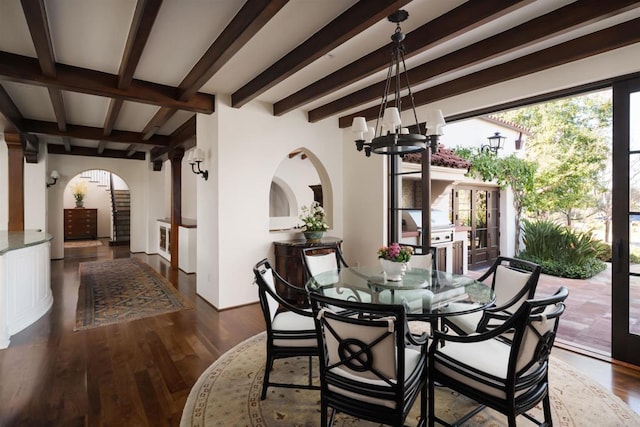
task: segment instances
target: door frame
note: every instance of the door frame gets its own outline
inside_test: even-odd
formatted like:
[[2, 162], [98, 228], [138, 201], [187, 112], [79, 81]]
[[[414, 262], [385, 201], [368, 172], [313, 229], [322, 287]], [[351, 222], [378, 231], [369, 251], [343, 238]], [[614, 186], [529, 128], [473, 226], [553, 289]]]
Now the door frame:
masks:
[[640, 155], [640, 149], [631, 151], [629, 142], [630, 138], [630, 105], [629, 94], [640, 91], [640, 78], [614, 82], [612, 91], [613, 107], [613, 139], [612, 162], [613, 166], [612, 181], [612, 290], [612, 345], [611, 352], [612, 358], [640, 366], [640, 354], [637, 350], [640, 346], [640, 335], [631, 334], [629, 326], [630, 302], [630, 276], [640, 277], [640, 274], [630, 272], [630, 215], [639, 213], [630, 211], [630, 172], [629, 164], [631, 155]]
[[[459, 225], [459, 209], [460, 205], [459, 200], [459, 191], [471, 191], [470, 201], [471, 203], [470, 210], [470, 224], [462, 224], [472, 228], [467, 232], [468, 260], [468, 268], [476, 268], [490, 265], [497, 257], [500, 253], [500, 189], [496, 187], [465, 185], [459, 185], [452, 189], [453, 211], [454, 224]], [[478, 191], [487, 192], [487, 197], [486, 201], [487, 221], [486, 227], [482, 228], [478, 228], [476, 212], [477, 212], [477, 198], [476, 196]], [[479, 230], [485, 230], [487, 234], [486, 238], [487, 242], [486, 246], [479, 249], [474, 247], [475, 238]], [[492, 194], [496, 198], [493, 202]]]

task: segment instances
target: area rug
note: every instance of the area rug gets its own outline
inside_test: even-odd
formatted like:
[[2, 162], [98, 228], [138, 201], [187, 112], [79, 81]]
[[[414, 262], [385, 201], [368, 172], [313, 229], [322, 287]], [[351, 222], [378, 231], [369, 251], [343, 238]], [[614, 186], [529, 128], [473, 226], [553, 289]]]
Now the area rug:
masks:
[[106, 261], [86, 262], [80, 264], [80, 283], [76, 314], [76, 324], [74, 330], [86, 329], [153, 316], [190, 308], [192, 307], [179, 293], [174, 286], [147, 264], [135, 258], [124, 258]]
[[[265, 358], [265, 334], [261, 333], [244, 341], [223, 355], [202, 374], [190, 392], [181, 419], [181, 427], [242, 426], [264, 427], [287, 426], [320, 426], [319, 391], [270, 387], [265, 401], [260, 400]], [[640, 417], [621, 400], [562, 361], [552, 359], [550, 374], [551, 400], [553, 423], [557, 426], [592, 426], [607, 427], [640, 425]], [[473, 406], [473, 402], [445, 388], [437, 388], [436, 393], [436, 413], [450, 423], [464, 414]], [[307, 358], [294, 358], [275, 361], [272, 377], [273, 381], [297, 381], [304, 383], [308, 370]], [[486, 409], [464, 425], [469, 426], [506, 426], [506, 418], [498, 413]], [[337, 415], [335, 426], [372, 426], [376, 424], [361, 421], [342, 415]], [[407, 421], [408, 425], [415, 426], [420, 405], [415, 405]], [[541, 406], [532, 411], [533, 415], [541, 416]], [[317, 367], [314, 367], [314, 378], [317, 383]], [[523, 425], [529, 425], [528, 421], [522, 419]]]
[[86, 240], [82, 241], [68, 241], [64, 242], [64, 248], [66, 249], [77, 248], [96, 247], [101, 246], [104, 244], [99, 240]]

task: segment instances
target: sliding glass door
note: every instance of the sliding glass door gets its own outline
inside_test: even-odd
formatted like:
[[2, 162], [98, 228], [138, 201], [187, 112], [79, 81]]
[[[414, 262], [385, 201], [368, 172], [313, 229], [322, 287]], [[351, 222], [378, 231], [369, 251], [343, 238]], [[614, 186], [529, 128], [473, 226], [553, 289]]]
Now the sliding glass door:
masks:
[[640, 78], [616, 83], [613, 88], [613, 202], [612, 317], [612, 357], [619, 360], [640, 365], [640, 289]]

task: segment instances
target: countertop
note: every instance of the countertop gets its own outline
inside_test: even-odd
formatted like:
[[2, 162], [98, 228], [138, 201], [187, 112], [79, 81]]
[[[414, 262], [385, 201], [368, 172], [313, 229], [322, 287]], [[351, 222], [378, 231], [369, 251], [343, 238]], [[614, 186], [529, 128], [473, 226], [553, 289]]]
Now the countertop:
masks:
[[0, 256], [10, 251], [25, 248], [25, 247], [34, 246], [52, 240], [53, 236], [50, 234], [33, 230], [28, 230], [24, 231], [0, 231]]

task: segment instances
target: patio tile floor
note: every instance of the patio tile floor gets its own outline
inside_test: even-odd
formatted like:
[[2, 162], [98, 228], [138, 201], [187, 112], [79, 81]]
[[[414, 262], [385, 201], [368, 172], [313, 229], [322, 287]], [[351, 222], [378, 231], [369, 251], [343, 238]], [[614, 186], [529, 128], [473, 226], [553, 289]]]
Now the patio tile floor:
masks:
[[[611, 266], [607, 263], [607, 269], [592, 278], [584, 280], [562, 278], [541, 274], [536, 291], [536, 296], [545, 296], [553, 294], [563, 285], [569, 287], [569, 295], [566, 302], [566, 310], [560, 322], [556, 343], [574, 347], [604, 356], [610, 356], [611, 350]], [[478, 277], [484, 270], [469, 271], [469, 276]]]

